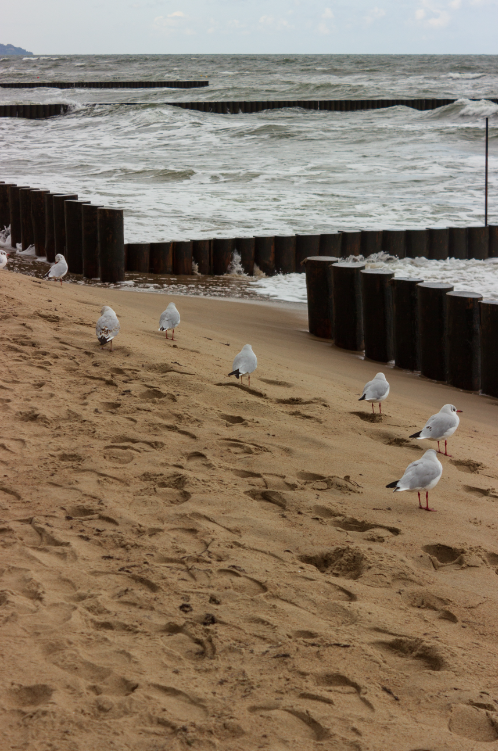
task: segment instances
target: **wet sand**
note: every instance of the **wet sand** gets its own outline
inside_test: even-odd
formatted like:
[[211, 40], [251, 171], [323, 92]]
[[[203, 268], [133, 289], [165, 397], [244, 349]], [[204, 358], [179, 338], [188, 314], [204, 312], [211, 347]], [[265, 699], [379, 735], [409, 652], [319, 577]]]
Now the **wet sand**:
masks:
[[[183, 319], [173, 343], [156, 331], [165, 296], [52, 283], [5, 272], [0, 274], [2, 321], [0, 468], [0, 607], [3, 669], [0, 676], [1, 746], [9, 749], [90, 751], [167, 749], [389, 751], [448, 751], [498, 747], [497, 610], [498, 402], [388, 368], [384, 370], [392, 388], [381, 418], [372, 419], [370, 406], [357, 401], [365, 382], [383, 367], [308, 336], [304, 306], [174, 297]], [[433, 444], [407, 438], [447, 401], [463, 410], [461, 426], [450, 440], [441, 483], [430, 493], [435, 515], [419, 511], [416, 494], [393, 493], [384, 487]], [[113, 305], [122, 325], [113, 353], [100, 350], [93, 330], [103, 304]], [[249, 390], [227, 377], [234, 355], [249, 341], [260, 359]]]

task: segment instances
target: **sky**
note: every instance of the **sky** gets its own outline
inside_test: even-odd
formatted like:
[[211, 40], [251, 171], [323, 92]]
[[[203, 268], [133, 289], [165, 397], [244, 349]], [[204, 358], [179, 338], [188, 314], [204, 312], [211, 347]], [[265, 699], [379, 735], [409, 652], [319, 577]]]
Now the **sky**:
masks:
[[252, 54], [498, 54], [498, 0], [42, 0], [5, 0], [0, 29], [0, 42], [20, 46], [37, 54], [189, 54]]

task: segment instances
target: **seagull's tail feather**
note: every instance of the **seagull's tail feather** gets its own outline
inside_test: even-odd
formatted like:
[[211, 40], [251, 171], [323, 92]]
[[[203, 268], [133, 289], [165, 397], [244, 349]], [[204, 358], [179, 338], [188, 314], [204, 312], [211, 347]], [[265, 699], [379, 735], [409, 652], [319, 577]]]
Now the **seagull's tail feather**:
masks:
[[106, 337], [104, 336], [102, 336], [98, 338], [99, 343], [103, 346], [104, 345], [108, 343], [109, 339]]
[[420, 431], [416, 433], [409, 436], [411, 438], [420, 438], [422, 431]]
[[237, 369], [228, 374], [228, 376], [230, 376], [235, 375], [238, 380], [240, 375], [239, 369]]
[[363, 394], [358, 400], [360, 401], [365, 399], [366, 398], [366, 394]]
[[398, 488], [397, 485], [398, 487], [399, 480], [398, 480], [386, 485], [386, 488], [394, 488], [395, 490], [395, 492]]

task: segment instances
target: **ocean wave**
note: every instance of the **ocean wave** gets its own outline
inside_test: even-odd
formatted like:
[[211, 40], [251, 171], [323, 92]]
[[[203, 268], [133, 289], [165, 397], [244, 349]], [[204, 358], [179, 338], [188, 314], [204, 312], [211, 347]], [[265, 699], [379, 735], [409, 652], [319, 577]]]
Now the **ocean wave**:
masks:
[[450, 72], [444, 77], [455, 80], [461, 79], [464, 80], [473, 80], [481, 78], [485, 76], [485, 73], [468, 73]]

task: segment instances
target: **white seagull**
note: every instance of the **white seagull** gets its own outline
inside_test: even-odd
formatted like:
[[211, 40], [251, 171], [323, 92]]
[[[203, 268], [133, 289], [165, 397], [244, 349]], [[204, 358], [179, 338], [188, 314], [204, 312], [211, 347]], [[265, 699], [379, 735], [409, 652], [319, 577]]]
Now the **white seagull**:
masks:
[[[387, 485], [386, 488], [394, 488], [394, 492], [399, 491], [418, 491], [419, 508], [429, 511], [436, 510], [429, 508], [428, 495], [428, 491], [435, 487], [439, 481], [442, 475], [443, 468], [441, 462], [438, 460], [435, 449], [428, 449], [420, 459], [408, 465], [402, 478]], [[426, 504], [425, 508], [421, 505], [420, 492], [426, 490]]]
[[51, 267], [45, 276], [45, 278], [59, 280], [62, 287], [62, 278], [67, 274], [68, 270], [68, 266], [64, 256], [61, 254], [57, 254], [55, 258], [55, 263]]
[[437, 441], [438, 445], [438, 453], [443, 453], [440, 449], [439, 442], [444, 439], [445, 445], [444, 456], [452, 456], [447, 454], [447, 438], [451, 436], [455, 432], [459, 425], [460, 419], [457, 414], [463, 411], [458, 409], [453, 405], [445, 404], [437, 414], [431, 416], [422, 430], [410, 436], [410, 438], [425, 439]]
[[228, 375], [230, 376], [235, 375], [237, 379], [241, 378], [241, 384], [243, 375], [248, 375], [248, 382], [250, 388], [250, 375], [257, 367], [257, 358], [250, 344], [246, 344], [234, 359], [232, 367], [234, 369]]
[[6, 266], [8, 262], [8, 255], [4, 250], [0, 250], [0, 270], [6, 267]]
[[101, 311], [101, 315], [96, 324], [96, 333], [99, 343], [104, 346], [111, 341], [111, 346], [110, 351], [112, 351], [112, 341], [119, 332], [120, 330], [120, 324], [115, 312], [110, 306], [104, 306]]
[[159, 331], [165, 331], [166, 339], [168, 339], [168, 330], [172, 329], [172, 340], [174, 340], [174, 330], [180, 323], [180, 315], [174, 303], [170, 302], [165, 311], [161, 314], [159, 324]]
[[365, 386], [362, 395], [359, 400], [365, 400], [372, 403], [372, 411], [374, 414], [374, 403], [379, 403], [379, 413], [381, 413], [381, 402], [386, 399], [389, 394], [390, 387], [383, 373], [379, 371], [376, 375], [373, 380], [369, 381]]

